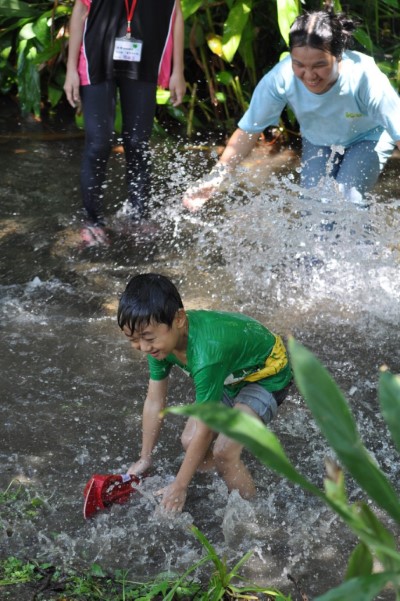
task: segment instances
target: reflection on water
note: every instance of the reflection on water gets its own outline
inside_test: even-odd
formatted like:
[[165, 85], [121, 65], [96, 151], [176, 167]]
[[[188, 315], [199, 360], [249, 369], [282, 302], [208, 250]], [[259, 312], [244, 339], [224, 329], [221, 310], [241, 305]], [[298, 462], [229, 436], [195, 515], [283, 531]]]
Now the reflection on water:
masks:
[[[17, 477], [25, 486], [19, 502], [1, 507], [1, 552], [82, 565], [98, 561], [106, 568], [128, 567], [134, 577], [143, 578], [169, 569], [181, 572], [200, 558], [202, 550], [187, 528], [195, 522], [221, 554], [234, 562], [251, 548], [254, 553], [243, 572], [253, 580], [291, 591], [286, 575], [292, 573], [311, 597], [340, 581], [354, 539], [323, 504], [266, 469], [246, 453], [259, 490], [258, 499], [250, 504], [234, 493], [229, 496], [223, 483], [214, 475], [197, 475], [191, 486], [185, 513], [173, 520], [159, 514], [151, 491], [161, 488], [176, 471], [182, 458], [179, 437], [182, 421], [176, 416], [168, 416], [156, 454], [156, 470], [127, 506], [118, 506], [86, 523], [81, 516], [83, 486], [92, 474], [125, 470], [140, 448], [140, 416], [147, 380], [146, 362], [127, 345], [115, 322], [116, 302], [129, 276], [140, 271], [163, 271], [177, 282], [187, 306], [246, 311], [285, 336], [293, 334], [321, 358], [348, 397], [365, 442], [396, 487], [400, 468], [378, 408], [376, 389], [379, 367], [385, 363], [394, 371], [400, 371], [398, 322], [400, 313], [398, 159], [391, 160], [387, 176], [367, 209], [353, 206], [328, 193], [302, 198], [296, 184], [296, 157], [289, 153], [265, 159], [256, 152], [235, 180], [203, 214], [189, 214], [180, 207], [179, 192], [213, 160], [207, 152], [158, 148], [155, 170], [154, 214], [161, 232], [150, 240], [114, 233], [112, 246], [105, 250], [78, 249], [79, 214], [78, 173], [82, 140], [74, 137], [47, 140], [31, 137], [0, 138], [2, 202], [0, 211], [1, 277], [0, 299], [2, 382], [1, 490]], [[330, 453], [297, 392], [292, 393], [272, 425], [292, 462], [318, 485], [322, 485], [324, 456]], [[110, 160], [110, 181], [105, 194], [110, 216], [124, 200], [123, 158], [117, 154]], [[183, 403], [191, 398], [192, 388], [185, 376], [176, 373], [171, 387], [170, 402]], [[359, 489], [349, 481], [350, 499], [358, 499]]]

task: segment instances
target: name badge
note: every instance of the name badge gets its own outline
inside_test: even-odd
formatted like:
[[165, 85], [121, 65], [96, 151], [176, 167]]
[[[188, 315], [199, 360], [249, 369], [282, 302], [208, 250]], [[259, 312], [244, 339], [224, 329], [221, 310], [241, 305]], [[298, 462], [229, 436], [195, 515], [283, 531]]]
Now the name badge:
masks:
[[140, 62], [141, 58], [142, 48], [143, 44], [142, 41], [132, 38], [128, 38], [124, 37], [122, 38], [116, 38], [115, 43], [113, 57], [114, 60], [137, 62]]

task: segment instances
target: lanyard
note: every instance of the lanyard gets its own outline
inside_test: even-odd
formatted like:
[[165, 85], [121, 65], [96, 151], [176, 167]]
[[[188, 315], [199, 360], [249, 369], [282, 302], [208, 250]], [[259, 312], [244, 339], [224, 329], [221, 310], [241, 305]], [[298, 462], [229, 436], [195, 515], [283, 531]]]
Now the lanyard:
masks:
[[126, 37], [129, 38], [131, 37], [131, 24], [134, 12], [137, 2], [137, 0], [132, 0], [132, 4], [129, 8], [129, 0], [125, 0], [126, 13], [127, 19], [127, 30]]

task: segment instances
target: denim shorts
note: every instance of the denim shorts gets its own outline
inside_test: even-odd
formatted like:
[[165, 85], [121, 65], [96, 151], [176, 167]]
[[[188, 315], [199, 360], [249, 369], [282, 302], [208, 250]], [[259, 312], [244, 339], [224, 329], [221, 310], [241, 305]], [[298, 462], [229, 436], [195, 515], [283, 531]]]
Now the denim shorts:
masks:
[[223, 394], [222, 403], [232, 408], [238, 403], [249, 406], [260, 418], [264, 424], [268, 424], [276, 415], [278, 407], [283, 401], [288, 393], [290, 384], [283, 389], [272, 393], [268, 391], [263, 387], [256, 383], [250, 383], [245, 385], [235, 397], [231, 398], [225, 393]]
[[327, 177], [335, 179], [341, 191], [348, 200], [353, 200], [352, 196], [356, 196], [354, 189], [362, 197], [366, 193], [372, 190], [384, 166], [394, 151], [395, 144], [386, 131], [381, 134], [379, 141], [363, 140], [339, 151], [332, 147], [312, 145], [307, 139], [303, 138], [302, 143], [302, 159], [301, 182], [302, 187], [309, 189], [318, 186], [319, 182]]

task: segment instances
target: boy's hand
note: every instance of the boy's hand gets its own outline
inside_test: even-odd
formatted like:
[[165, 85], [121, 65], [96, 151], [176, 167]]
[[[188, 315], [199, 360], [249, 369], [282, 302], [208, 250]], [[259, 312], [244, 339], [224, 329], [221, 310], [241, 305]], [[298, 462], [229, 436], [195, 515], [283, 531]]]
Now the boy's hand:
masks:
[[152, 466], [152, 462], [151, 458], [145, 459], [141, 458], [130, 466], [127, 472], [129, 474], [139, 476], [143, 474], [149, 470]]
[[184, 506], [186, 500], [187, 494], [187, 488], [181, 486], [175, 481], [166, 487], [155, 492], [155, 496], [163, 496], [160, 504], [166, 511], [177, 512], [181, 512]]

